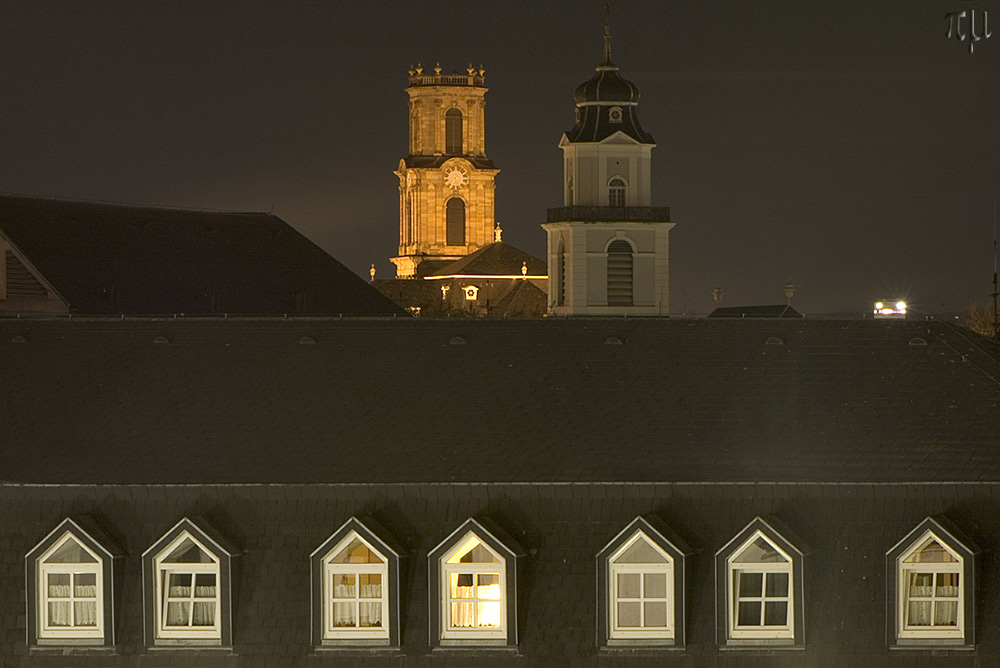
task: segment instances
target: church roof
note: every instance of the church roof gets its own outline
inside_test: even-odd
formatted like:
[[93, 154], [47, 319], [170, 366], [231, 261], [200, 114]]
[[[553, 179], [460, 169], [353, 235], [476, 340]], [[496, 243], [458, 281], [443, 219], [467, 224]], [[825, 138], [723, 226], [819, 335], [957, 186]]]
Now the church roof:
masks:
[[72, 314], [184, 314], [231, 313], [279, 315], [300, 312], [320, 314], [380, 315], [402, 314], [398, 307], [280, 218], [266, 213], [238, 213], [129, 206], [115, 204], [8, 196], [0, 196], [0, 235], [14, 245], [67, 302]]
[[474, 252], [431, 273], [428, 277], [465, 276], [512, 276], [520, 278], [522, 274], [522, 266], [526, 266], [528, 276], [547, 276], [546, 262], [503, 242], [493, 242]]
[[499, 300], [491, 315], [495, 317], [533, 318], [542, 317], [547, 313], [548, 299], [547, 294], [530, 280], [514, 280], [509, 291]]
[[[638, 102], [640, 95], [638, 87], [620, 75], [618, 66], [612, 62], [610, 52], [610, 35], [605, 34], [605, 59], [596, 69], [594, 76], [579, 85], [574, 94], [576, 105], [576, 122], [573, 128], [564, 134], [570, 142], [601, 142], [619, 131], [642, 144], [655, 144], [653, 136], [643, 130], [638, 119]], [[613, 106], [621, 109], [621, 121], [611, 121], [610, 110]]]
[[350, 319], [71, 319], [0, 319], [0, 422], [7, 447], [0, 449], [0, 480], [11, 482], [140, 483], [344, 483], [594, 481], [723, 482], [1000, 481], [1000, 345], [941, 321], [679, 320], [633, 318], [496, 320]]

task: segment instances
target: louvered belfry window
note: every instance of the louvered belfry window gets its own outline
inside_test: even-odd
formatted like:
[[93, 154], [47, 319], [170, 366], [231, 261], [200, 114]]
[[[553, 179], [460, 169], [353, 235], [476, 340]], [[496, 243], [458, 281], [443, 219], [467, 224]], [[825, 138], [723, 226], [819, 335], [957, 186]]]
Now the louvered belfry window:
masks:
[[447, 245], [465, 245], [465, 203], [461, 198], [453, 197], [447, 201], [446, 208], [446, 241]]
[[447, 111], [445, 115], [446, 129], [446, 153], [452, 155], [457, 155], [462, 153], [463, 147], [463, 118], [460, 110], [453, 108]]
[[607, 302], [609, 306], [633, 306], [633, 255], [632, 248], [627, 241], [619, 239], [611, 243], [608, 248], [607, 263]]

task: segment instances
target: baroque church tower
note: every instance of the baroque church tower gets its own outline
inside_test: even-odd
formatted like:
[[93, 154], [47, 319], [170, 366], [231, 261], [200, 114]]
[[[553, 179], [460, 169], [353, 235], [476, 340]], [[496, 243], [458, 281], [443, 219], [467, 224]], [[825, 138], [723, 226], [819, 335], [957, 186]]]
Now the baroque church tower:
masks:
[[672, 227], [669, 208], [651, 206], [651, 152], [655, 145], [654, 138], [641, 127], [638, 117], [639, 91], [635, 84], [623, 78], [612, 60], [610, 30], [605, 25], [604, 58], [593, 77], [575, 89], [576, 117], [575, 127], [563, 134], [559, 144], [564, 156], [564, 206], [547, 210], [547, 223], [542, 225], [547, 235], [549, 288], [549, 312], [558, 315], [665, 315], [668, 311], [669, 281], [669, 232]]
[[395, 173], [399, 177], [400, 223], [398, 256], [390, 259], [395, 264], [397, 278], [423, 277], [449, 263], [466, 256], [494, 241], [494, 178], [499, 171], [486, 156], [484, 117], [485, 98], [484, 69], [468, 67], [465, 74], [442, 75], [440, 65], [434, 68], [433, 74], [425, 73], [420, 65], [409, 71], [409, 155], [401, 161]]

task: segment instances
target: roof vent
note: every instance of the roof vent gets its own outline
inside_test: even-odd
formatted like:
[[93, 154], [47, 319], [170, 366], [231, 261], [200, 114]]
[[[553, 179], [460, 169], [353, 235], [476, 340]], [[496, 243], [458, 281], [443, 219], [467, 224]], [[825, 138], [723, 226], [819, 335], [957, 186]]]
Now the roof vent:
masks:
[[623, 345], [624, 341], [620, 338], [612, 336], [605, 339], [604, 342], [605, 345]]
[[12, 343], [25, 343], [28, 341], [27, 340], [24, 336], [20, 335], [15, 335], [11, 340]]
[[785, 344], [784, 340], [778, 337], [771, 336], [766, 339], [765, 345], [783, 345]]
[[926, 339], [919, 337], [914, 337], [909, 340], [908, 345], [913, 346], [928, 346]]
[[312, 345], [316, 344], [316, 340], [311, 337], [304, 336], [297, 342], [301, 345]]
[[467, 344], [467, 340], [464, 338], [459, 336], [455, 336], [450, 340], [449, 345], [463, 345]]
[[158, 336], [154, 338], [153, 343], [156, 344], [168, 344], [170, 343], [169, 339], [163, 336]]

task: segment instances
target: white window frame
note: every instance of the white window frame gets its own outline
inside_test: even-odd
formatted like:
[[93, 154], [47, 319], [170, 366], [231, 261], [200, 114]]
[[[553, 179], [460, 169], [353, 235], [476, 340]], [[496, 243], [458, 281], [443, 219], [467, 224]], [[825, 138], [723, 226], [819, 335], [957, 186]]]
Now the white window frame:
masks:
[[[358, 533], [352, 530], [328, 552], [322, 560], [323, 640], [330, 641], [353, 639], [380, 639], [389, 640], [390, 636], [391, 615], [389, 605], [389, 584], [388, 557]], [[380, 599], [360, 599], [360, 584], [356, 584], [355, 605], [362, 601], [369, 602], [380, 602], [381, 610], [382, 626], [378, 628], [354, 628], [334, 626], [334, 579], [336, 575], [345, 573], [354, 575], [379, 574], [382, 580], [381, 588], [382, 594]], [[336, 564], [331, 562], [355, 539], [361, 542], [378, 557], [382, 560], [382, 564]]]
[[[628, 182], [622, 177], [617, 175], [608, 180], [608, 206], [621, 208], [627, 206], [628, 200]], [[620, 195], [620, 203], [616, 203], [616, 199]]]
[[[640, 529], [607, 559], [608, 574], [609, 638], [614, 639], [674, 639], [676, 626], [675, 620], [674, 583], [674, 559]], [[641, 593], [639, 599], [628, 599], [640, 602], [640, 610], [644, 609], [643, 605], [647, 600], [666, 601], [667, 626], [650, 628], [642, 627], [620, 627], [618, 623], [618, 604], [620, 600], [618, 593], [618, 574], [624, 574], [661, 574], [666, 576], [666, 595], [664, 599], [649, 599]], [[650, 546], [666, 560], [662, 563], [643, 563], [615, 564], [615, 560], [639, 541], [643, 541]]]
[[[729, 638], [763, 640], [793, 639], [795, 628], [795, 592], [794, 565], [791, 555], [782, 549], [761, 530], [757, 530], [726, 558], [727, 633]], [[748, 625], [744, 626], [737, 625], [738, 617], [739, 598], [737, 572], [762, 573], [761, 612], [763, 616], [767, 601], [785, 600], [787, 604], [786, 624], [781, 626]], [[771, 563], [737, 564], [736, 559], [752, 544], [761, 538], [785, 559], [785, 563]], [[787, 573], [788, 588], [786, 596], [766, 598], [766, 577], [772, 573]], [[757, 597], [745, 597], [741, 600], [758, 600]]]
[[[188, 531], [183, 531], [153, 558], [154, 630], [157, 639], [221, 640], [222, 599], [221, 594], [221, 565], [219, 557]], [[166, 584], [169, 574], [192, 574], [191, 589], [191, 616], [193, 614], [196, 579], [197, 574], [212, 573], [215, 577], [214, 618], [212, 626], [166, 626], [166, 605], [170, 602]], [[164, 563], [164, 561], [179, 544], [188, 538], [211, 559], [212, 563]], [[200, 603], [209, 599], [198, 599]]]
[[[471, 639], [484, 639], [507, 640], [507, 598], [506, 559], [473, 531], [469, 531], [459, 540], [452, 543], [452, 548], [443, 554], [439, 561], [439, 568], [441, 587], [439, 594], [440, 600], [440, 620], [441, 638], [448, 640]], [[456, 627], [451, 624], [451, 602], [472, 603], [478, 614], [477, 604], [481, 600], [492, 603], [497, 601], [493, 599], [455, 599], [451, 598], [450, 583], [452, 573], [459, 574], [472, 574], [478, 584], [478, 576], [482, 574], [498, 575], [500, 591], [500, 625], [496, 628]], [[496, 558], [497, 562], [492, 564], [450, 564], [446, 562], [462, 549], [473, 538]]]
[[[897, 558], [896, 567], [897, 589], [897, 638], [902, 639], [965, 639], [965, 564], [962, 556], [934, 531], [928, 529], [905, 551]], [[957, 626], [933, 626], [933, 612], [937, 599], [932, 587], [932, 616], [932, 625], [914, 626], [907, 625], [910, 598], [909, 593], [908, 578], [911, 573], [922, 573], [933, 574], [935, 580], [940, 573], [953, 573], [959, 576], [958, 594], [957, 599], [949, 597], [944, 600], [957, 601]], [[931, 541], [936, 541], [957, 561], [938, 563], [905, 564], [905, 560], [926, 547]]]
[[[104, 639], [104, 559], [75, 537], [72, 531], [67, 531], [58, 540], [37, 559], [36, 567], [37, 579], [37, 599], [38, 639], [43, 640], [68, 639]], [[59, 601], [69, 600], [73, 616], [75, 616], [74, 582], [77, 574], [96, 574], [96, 626], [49, 626], [48, 621], [48, 604], [50, 600], [48, 595], [47, 578], [48, 574], [71, 574], [70, 598]], [[46, 564], [45, 561], [70, 540], [96, 560], [92, 563], [60, 563]]]

